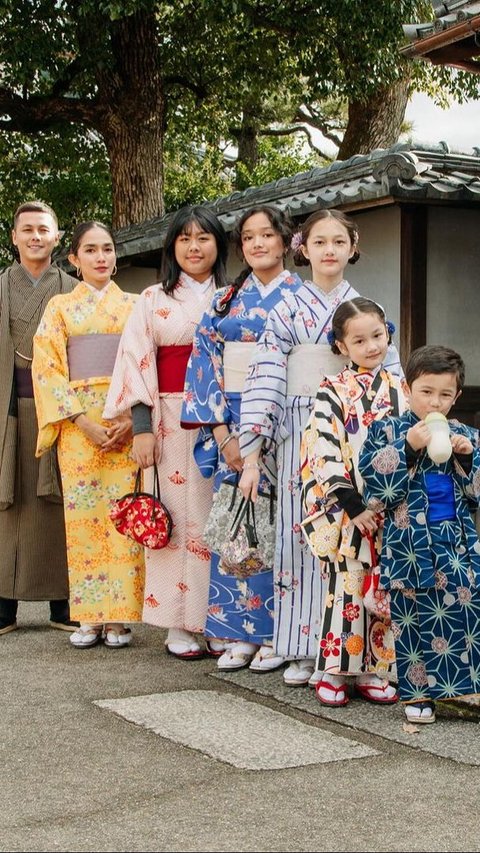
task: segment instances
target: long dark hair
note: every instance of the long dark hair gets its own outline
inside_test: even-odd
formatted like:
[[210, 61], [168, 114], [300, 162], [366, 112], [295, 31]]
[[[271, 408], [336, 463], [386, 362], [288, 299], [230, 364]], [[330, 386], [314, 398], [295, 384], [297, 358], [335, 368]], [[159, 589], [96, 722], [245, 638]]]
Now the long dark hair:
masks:
[[[289, 250], [294, 226], [288, 214], [273, 205], [261, 204], [247, 209], [237, 221], [231, 235], [231, 239], [238, 252], [242, 255], [242, 230], [248, 219], [257, 214], [264, 214], [268, 219], [273, 229], [281, 238], [286, 252]], [[227, 294], [216, 304], [215, 311], [220, 316], [224, 316], [229, 312], [231, 302], [252, 270], [251, 266], [246, 266], [237, 276]]]
[[182, 271], [175, 257], [175, 242], [178, 236], [184, 233], [188, 234], [192, 224], [196, 224], [202, 231], [213, 234], [217, 248], [217, 257], [212, 270], [217, 289], [227, 284], [226, 273], [226, 264], [228, 252], [228, 241], [226, 233], [218, 218], [207, 208], [199, 205], [194, 206], [185, 206], [176, 212], [169, 225], [165, 240], [160, 273], [160, 277], [165, 293], [170, 294], [175, 290], [180, 275]]

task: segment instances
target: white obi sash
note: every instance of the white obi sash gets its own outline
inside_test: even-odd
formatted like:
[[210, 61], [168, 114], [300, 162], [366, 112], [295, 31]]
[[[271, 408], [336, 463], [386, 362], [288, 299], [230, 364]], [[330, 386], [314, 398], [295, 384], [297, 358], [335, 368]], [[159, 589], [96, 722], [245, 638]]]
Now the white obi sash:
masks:
[[[302, 344], [292, 348], [288, 356], [287, 365], [287, 396], [303, 396], [314, 397], [323, 378], [327, 375], [336, 375], [342, 370], [348, 362], [348, 357], [333, 354], [328, 344]], [[256, 342], [225, 342], [223, 362], [225, 393], [242, 393], [251, 362], [256, 348]]]

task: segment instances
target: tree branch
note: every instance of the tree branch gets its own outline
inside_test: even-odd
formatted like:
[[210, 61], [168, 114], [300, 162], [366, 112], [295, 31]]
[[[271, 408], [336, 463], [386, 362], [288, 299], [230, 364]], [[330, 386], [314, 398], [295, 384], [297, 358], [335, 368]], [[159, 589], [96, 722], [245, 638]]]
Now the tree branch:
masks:
[[23, 98], [8, 88], [0, 87], [0, 114], [10, 116], [9, 120], [2, 120], [0, 127], [29, 134], [57, 126], [63, 122], [80, 122], [88, 126], [98, 129], [100, 116], [102, 111], [99, 104], [94, 100], [76, 98], [56, 97], [51, 95]]
[[306, 126], [298, 124], [292, 126], [281, 128], [264, 128], [259, 130], [259, 134], [265, 136], [283, 136], [293, 134], [299, 132], [304, 133], [308, 139], [310, 147], [324, 159], [331, 161], [332, 157], [324, 152], [314, 143], [310, 129]]
[[167, 75], [164, 79], [165, 86], [179, 85], [187, 89], [197, 96], [201, 100], [205, 99], [208, 94], [207, 90], [204, 85], [196, 84], [190, 79], [181, 75]]
[[293, 121], [305, 122], [321, 132], [323, 136], [331, 141], [338, 147], [340, 146], [342, 139], [333, 132], [324, 118], [320, 118], [319, 114], [313, 115], [306, 112], [299, 106]]

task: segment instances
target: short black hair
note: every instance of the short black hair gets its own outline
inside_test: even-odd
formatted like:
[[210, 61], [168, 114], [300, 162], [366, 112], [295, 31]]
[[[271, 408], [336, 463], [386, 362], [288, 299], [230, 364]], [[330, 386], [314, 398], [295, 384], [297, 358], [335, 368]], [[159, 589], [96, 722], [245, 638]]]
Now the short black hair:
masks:
[[160, 276], [165, 293], [172, 294], [177, 286], [179, 277], [182, 271], [175, 257], [175, 243], [178, 236], [184, 233], [189, 234], [193, 223], [197, 225], [201, 230], [214, 236], [217, 249], [217, 257], [212, 269], [216, 288], [221, 288], [227, 284], [226, 273], [226, 266], [228, 251], [228, 239], [222, 224], [215, 214], [204, 205], [188, 205], [181, 208], [175, 213], [170, 221], [164, 242]]
[[447, 373], [456, 375], [457, 389], [458, 391], [462, 390], [465, 380], [465, 365], [463, 360], [457, 352], [447, 347], [440, 345], [425, 345], [413, 351], [408, 359], [405, 370], [405, 377], [407, 382], [410, 387], [414, 381], [424, 374], [442, 374]]
[[14, 214], [13, 221], [13, 229], [15, 230], [17, 227], [19, 217], [22, 213], [29, 212], [37, 212], [44, 213], [52, 217], [56, 227], [58, 230], [58, 220], [55, 212], [49, 205], [42, 201], [38, 200], [33, 200], [22, 203], [18, 206]]

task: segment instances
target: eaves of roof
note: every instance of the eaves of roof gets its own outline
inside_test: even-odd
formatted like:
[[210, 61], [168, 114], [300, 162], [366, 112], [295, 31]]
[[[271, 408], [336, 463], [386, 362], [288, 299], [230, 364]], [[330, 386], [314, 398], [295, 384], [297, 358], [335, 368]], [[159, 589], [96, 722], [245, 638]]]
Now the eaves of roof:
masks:
[[[219, 218], [227, 231], [231, 230], [239, 217], [251, 206], [271, 203], [288, 212], [293, 218], [303, 219], [317, 209], [334, 207], [349, 210], [372, 207], [397, 201], [463, 203], [480, 201], [480, 149], [475, 149], [475, 155], [456, 154], [449, 151], [447, 145], [441, 144], [434, 149], [410, 145], [399, 144], [389, 149], [378, 149], [367, 155], [357, 155], [345, 161], [336, 161], [326, 168], [318, 168], [260, 186], [236, 192], [206, 204]], [[157, 252], [162, 247], [172, 214], [122, 229], [117, 233], [118, 257], [132, 257]]]
[[453, 65], [475, 73], [480, 73], [480, 65], [474, 58], [480, 54], [480, 48], [476, 34], [480, 31], [480, 2], [459, 2], [459, 0], [435, 0], [433, 4], [436, 20], [423, 23], [404, 25], [403, 30], [410, 43], [400, 48], [400, 53], [411, 58], [425, 58], [436, 64]]

